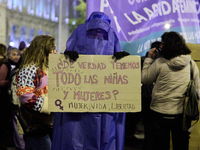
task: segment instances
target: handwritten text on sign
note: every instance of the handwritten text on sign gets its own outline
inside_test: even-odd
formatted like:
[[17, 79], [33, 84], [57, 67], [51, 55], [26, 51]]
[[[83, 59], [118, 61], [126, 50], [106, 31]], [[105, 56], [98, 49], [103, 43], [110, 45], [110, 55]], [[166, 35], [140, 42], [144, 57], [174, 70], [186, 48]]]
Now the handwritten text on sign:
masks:
[[140, 56], [129, 56], [125, 57], [117, 61], [113, 61], [112, 56], [104, 55], [80, 55], [76, 62], [71, 62], [62, 55], [61, 54], [53, 55], [50, 55], [49, 70], [49, 110], [56, 112], [136, 112], [141, 111], [141, 75], [140, 60]]

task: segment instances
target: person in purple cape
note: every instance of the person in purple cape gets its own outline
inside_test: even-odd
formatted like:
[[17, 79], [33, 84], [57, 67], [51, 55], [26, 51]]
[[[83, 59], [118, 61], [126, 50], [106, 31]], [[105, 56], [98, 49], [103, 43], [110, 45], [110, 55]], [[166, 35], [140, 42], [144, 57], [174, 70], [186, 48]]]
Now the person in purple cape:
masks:
[[[54, 119], [54, 123], [52, 141], [52, 150], [124, 150], [124, 142], [125, 120], [125, 113], [55, 113]], [[111, 28], [110, 23], [111, 22], [107, 15], [101, 12], [93, 12], [84, 24], [79, 25], [72, 34], [68, 40], [66, 44], [65, 56], [75, 61], [79, 56], [79, 54], [92, 55], [112, 55], [117, 60], [125, 56], [129, 55], [129, 53], [122, 51], [120, 46], [119, 41], [113, 28]]]

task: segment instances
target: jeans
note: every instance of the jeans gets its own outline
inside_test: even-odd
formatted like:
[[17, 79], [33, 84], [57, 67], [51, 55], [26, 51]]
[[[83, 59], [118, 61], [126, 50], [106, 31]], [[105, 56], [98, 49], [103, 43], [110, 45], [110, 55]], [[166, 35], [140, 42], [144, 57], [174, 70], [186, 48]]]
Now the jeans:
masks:
[[[172, 136], [173, 150], [188, 150], [189, 144], [189, 134], [191, 134], [187, 131], [183, 131], [183, 114], [172, 115], [162, 114], [151, 110], [151, 113], [150, 113], [152, 121], [152, 130], [154, 135], [153, 150], [169, 150], [170, 148], [170, 131]], [[190, 122], [188, 120], [187, 125], [188, 126], [190, 126]]]
[[25, 142], [26, 150], [51, 150], [51, 140], [48, 134], [44, 135], [46, 136], [38, 137], [25, 137]]

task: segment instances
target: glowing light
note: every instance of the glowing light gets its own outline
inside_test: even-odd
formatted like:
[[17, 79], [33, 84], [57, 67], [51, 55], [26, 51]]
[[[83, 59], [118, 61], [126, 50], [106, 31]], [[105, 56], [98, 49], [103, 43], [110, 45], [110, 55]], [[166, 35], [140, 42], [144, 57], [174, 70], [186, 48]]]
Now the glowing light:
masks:
[[14, 42], [10, 42], [9, 45], [13, 47], [14, 46]]
[[72, 25], [75, 25], [77, 23], [74, 21], [73, 20]]
[[33, 14], [34, 14], [34, 10], [30, 10], [30, 13]]
[[55, 17], [54, 20], [56, 22], [58, 22], [58, 17]]
[[166, 29], [168, 29], [172, 26], [168, 23], [166, 23], [164, 27]]
[[65, 23], [68, 24], [69, 22], [69, 18], [65, 18]]

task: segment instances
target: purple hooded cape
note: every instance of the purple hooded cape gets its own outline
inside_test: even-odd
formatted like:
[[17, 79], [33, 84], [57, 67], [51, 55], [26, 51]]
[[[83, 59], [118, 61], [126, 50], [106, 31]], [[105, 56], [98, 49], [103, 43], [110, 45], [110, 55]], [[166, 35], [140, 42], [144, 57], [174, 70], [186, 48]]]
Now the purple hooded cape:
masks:
[[[52, 150], [124, 150], [125, 117], [125, 113], [55, 113], [54, 120], [53, 134], [52, 141]], [[68, 40], [66, 44], [66, 50], [76, 51], [80, 54], [95, 55], [112, 55], [116, 52], [122, 51], [117, 37], [114, 31], [110, 26], [110, 20], [107, 15], [101, 12], [93, 12], [89, 18], [84, 24], [78, 26], [76, 30], [72, 34]], [[101, 31], [106, 31], [107, 35], [103, 32]], [[87, 31], [92, 31], [91, 34]], [[94, 38], [88, 38], [92, 36]], [[106, 37], [103, 40], [102, 37]], [[98, 31], [95, 30], [98, 29]]]

